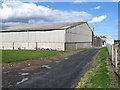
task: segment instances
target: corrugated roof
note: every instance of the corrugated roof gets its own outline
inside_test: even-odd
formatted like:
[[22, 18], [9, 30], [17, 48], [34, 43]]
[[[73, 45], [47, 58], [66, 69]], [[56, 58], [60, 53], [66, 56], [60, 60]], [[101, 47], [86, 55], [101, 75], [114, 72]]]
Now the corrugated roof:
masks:
[[26, 30], [33, 31], [31, 30], [35, 31], [34, 30], [38, 31], [41, 30], [39, 31], [44, 30], [61, 30], [70, 28], [81, 24], [82, 24], [87, 22], [75, 22], [73, 23], [61, 23], [49, 24], [45, 24], [31, 25], [26, 25], [18, 26], [8, 27], [1, 30], [4, 31], [28, 31]]

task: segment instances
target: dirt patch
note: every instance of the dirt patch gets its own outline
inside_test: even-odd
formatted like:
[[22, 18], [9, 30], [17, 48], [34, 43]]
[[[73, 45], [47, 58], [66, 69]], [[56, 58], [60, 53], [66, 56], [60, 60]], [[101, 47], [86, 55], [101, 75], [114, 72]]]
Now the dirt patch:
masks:
[[12, 69], [17, 70], [18, 69], [25, 70], [26, 69], [27, 71], [28, 67], [30, 69], [37, 69], [35, 68], [39, 67], [44, 64], [48, 64], [60, 62], [62, 59], [63, 61], [65, 57], [66, 58], [79, 52], [80, 51], [75, 51], [73, 52], [61, 54], [60, 56], [56, 56], [41, 58], [32, 60], [28, 60], [19, 62], [9, 63], [3, 63], [2, 65], [2, 69], [3, 71], [7, 71]]

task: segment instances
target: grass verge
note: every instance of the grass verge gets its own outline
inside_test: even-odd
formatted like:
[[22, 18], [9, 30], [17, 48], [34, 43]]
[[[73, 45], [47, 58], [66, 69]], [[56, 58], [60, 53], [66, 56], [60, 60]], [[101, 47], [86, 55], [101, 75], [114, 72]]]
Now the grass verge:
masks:
[[108, 56], [106, 48], [104, 48], [100, 50], [96, 56], [94, 60], [93, 67], [85, 74], [83, 78], [81, 78], [80, 82], [78, 84], [75, 88], [87, 88], [85, 87], [90, 88], [116, 88], [116, 87], [112, 82], [112, 80], [109, 74], [109, 70], [108, 70], [107, 66], [109, 66], [106, 62]]
[[42, 50], [2, 50], [2, 63], [8, 63], [22, 61], [35, 59], [45, 57], [53, 56], [57, 56], [61, 54], [70, 52], [75, 51], [87, 50], [84, 48], [82, 48], [80, 49], [69, 51], [56, 51]]

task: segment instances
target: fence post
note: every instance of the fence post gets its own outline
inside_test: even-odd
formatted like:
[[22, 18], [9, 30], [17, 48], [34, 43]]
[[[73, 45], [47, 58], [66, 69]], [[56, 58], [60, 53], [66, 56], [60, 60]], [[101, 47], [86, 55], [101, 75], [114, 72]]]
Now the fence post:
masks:
[[14, 49], [14, 41], [13, 43], [13, 51]]
[[36, 43], [36, 51], [38, 49], [37, 42]]
[[118, 60], [117, 53], [118, 55], [117, 51], [117, 48], [115, 48], [115, 64], [116, 72], [118, 72]]
[[114, 65], [114, 48], [112, 44], [112, 62]]

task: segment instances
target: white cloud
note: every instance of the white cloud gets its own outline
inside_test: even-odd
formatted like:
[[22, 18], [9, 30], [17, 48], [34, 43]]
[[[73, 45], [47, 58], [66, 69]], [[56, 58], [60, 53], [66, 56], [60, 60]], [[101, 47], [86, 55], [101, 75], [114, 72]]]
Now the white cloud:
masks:
[[86, 2], [88, 0], [74, 0], [74, 3], [79, 3]]
[[120, 0], [113, 0], [113, 2], [119, 2]]
[[62, 22], [72, 22], [81, 21], [85, 21], [91, 18], [92, 16], [92, 15], [84, 11], [79, 11], [81, 12], [75, 11], [70, 11], [72, 12], [58, 10], [54, 10], [50, 8], [44, 6], [33, 4], [35, 3], [23, 3], [19, 1], [14, 1], [16, 2], [6, 2], [2, 3], [2, 8], [0, 8], [0, 11], [1, 15], [0, 20], [3, 20], [4, 21], [4, 25], [19, 24], [30, 24], [35, 23], [33, 24], [45, 23]]
[[101, 22], [107, 18], [107, 15], [101, 15], [103, 16], [95, 17], [90, 21], [87, 23], [97, 23]]
[[98, 6], [92, 9], [96, 10], [102, 8], [100, 7], [102, 6]]
[[6, 23], [1, 23], [2, 25], [6, 26], [10, 26], [23, 25], [28, 25], [26, 23], [18, 22], [4, 22]]

